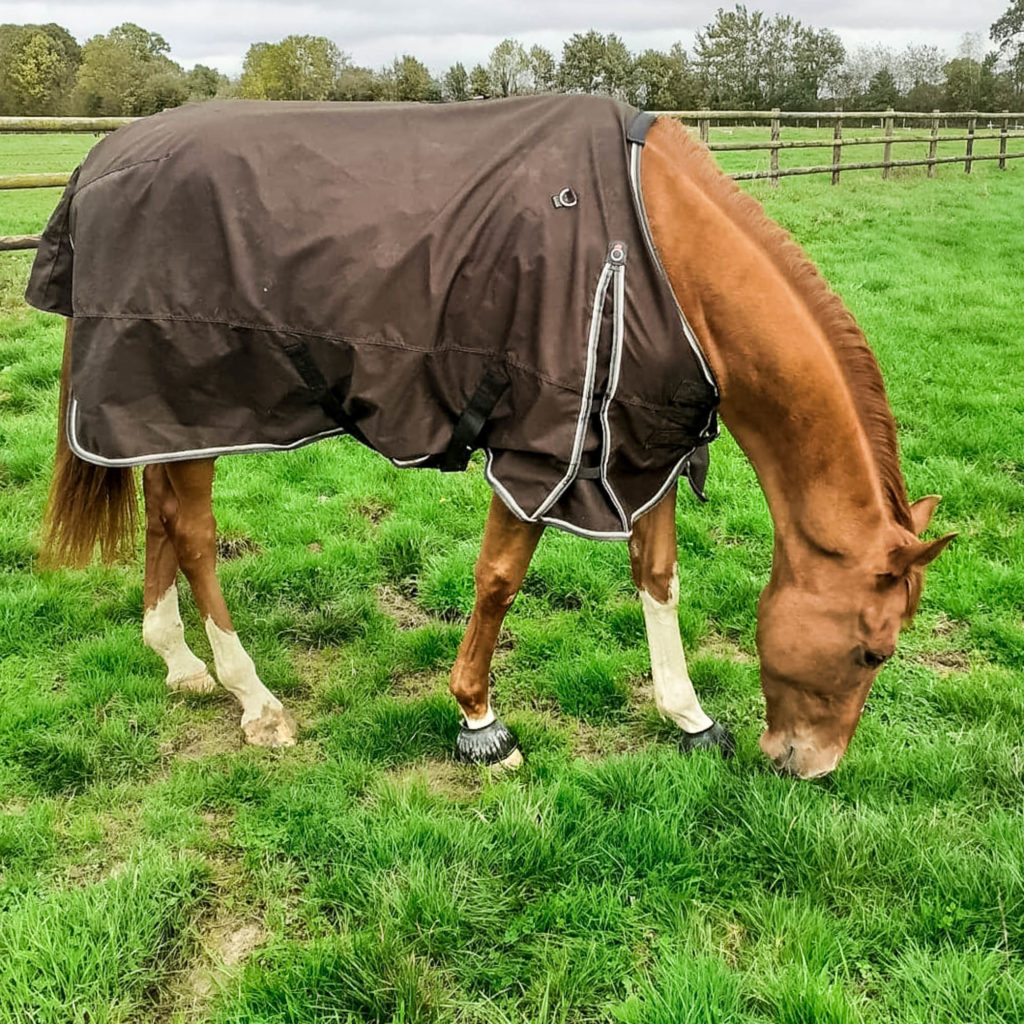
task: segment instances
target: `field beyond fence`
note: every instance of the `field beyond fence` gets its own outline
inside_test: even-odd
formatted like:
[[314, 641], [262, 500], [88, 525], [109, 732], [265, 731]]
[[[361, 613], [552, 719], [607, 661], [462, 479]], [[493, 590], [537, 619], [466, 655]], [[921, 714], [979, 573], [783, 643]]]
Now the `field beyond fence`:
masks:
[[[955, 165], [969, 175], [977, 162], [998, 161], [998, 169], [1005, 170], [1009, 161], [1024, 157], [1024, 112], [898, 112], [892, 109], [882, 111], [784, 112], [777, 109], [768, 111], [661, 111], [697, 131], [725, 171], [737, 181], [767, 180], [775, 188], [783, 177], [828, 174], [836, 186], [844, 173], [881, 169], [883, 179], [907, 168], [926, 167], [928, 177], [934, 177], [939, 167]], [[83, 135], [96, 137], [131, 122], [131, 118], [86, 118], [0, 117], [0, 135]], [[67, 184], [71, 168], [0, 174], [0, 191], [61, 188]], [[35, 233], [0, 235], [0, 252], [36, 248], [40, 237]], [[859, 160], [843, 160], [846, 148], [858, 147]], [[830, 163], [811, 162], [822, 149], [830, 153]], [[749, 157], [738, 159], [736, 154], [756, 154], [753, 169]]]

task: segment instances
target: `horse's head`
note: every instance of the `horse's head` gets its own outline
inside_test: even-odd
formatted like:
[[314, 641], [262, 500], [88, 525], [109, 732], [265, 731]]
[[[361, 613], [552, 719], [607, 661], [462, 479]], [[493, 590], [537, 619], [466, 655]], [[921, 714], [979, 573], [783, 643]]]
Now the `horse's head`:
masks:
[[757, 638], [768, 725], [760, 740], [761, 748], [780, 771], [806, 778], [820, 777], [833, 770], [844, 754], [859, 721], [869, 691], [884, 662], [894, 654], [899, 628], [913, 617], [920, 593], [924, 567], [944, 549], [955, 533], [930, 542], [918, 540], [940, 499], [931, 495], [910, 507], [915, 532], [896, 526], [881, 555], [860, 559], [822, 557], [796, 567], [778, 558], [760, 601]]

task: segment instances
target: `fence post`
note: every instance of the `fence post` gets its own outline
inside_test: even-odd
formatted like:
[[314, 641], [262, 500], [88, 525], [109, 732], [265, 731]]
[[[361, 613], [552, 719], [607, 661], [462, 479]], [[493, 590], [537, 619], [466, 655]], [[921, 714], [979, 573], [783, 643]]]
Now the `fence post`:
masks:
[[930, 178], [934, 178], [936, 174], [936, 162], [939, 126], [939, 109], [933, 109], [933, 115], [931, 125], [931, 139], [929, 145], [927, 175]]
[[706, 145], [709, 143], [710, 129], [710, 118], [699, 118], [699, 135], [702, 142]]
[[[779, 167], [779, 149], [777, 145], [771, 147], [770, 160], [770, 186], [776, 189], [779, 185], [779, 179], [778, 175]], [[780, 108], [773, 108], [772, 112], [771, 127], [771, 143], [778, 143], [780, 136], [781, 124], [779, 116]]]
[[886, 142], [884, 146], [882, 175], [883, 179], [888, 179], [890, 175], [891, 164], [892, 144], [891, 140], [894, 132], [895, 113], [893, 108], [889, 107], [886, 112], [884, 121]]
[[833, 138], [835, 143], [832, 150], [832, 160], [833, 166], [831, 180], [832, 185], [838, 185], [840, 182], [840, 167], [842, 152], [842, 147], [839, 143], [842, 138], [842, 117], [837, 117], [834, 124]]
[[[1006, 156], [1009, 121], [1009, 116], [1002, 117], [1002, 124], [1000, 136], [999, 159], [998, 166], [1000, 170], [1006, 170]], [[1009, 111], [1004, 109], [1004, 115], [1008, 115]]]
[[964, 172], [968, 174], [971, 173], [974, 138], [976, 126], [976, 112], [972, 111], [968, 121]]

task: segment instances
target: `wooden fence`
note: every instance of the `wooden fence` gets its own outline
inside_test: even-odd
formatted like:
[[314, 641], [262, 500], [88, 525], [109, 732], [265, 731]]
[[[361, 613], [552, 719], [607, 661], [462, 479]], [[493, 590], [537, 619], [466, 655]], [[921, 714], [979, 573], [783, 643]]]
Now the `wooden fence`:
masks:
[[[892, 168], [927, 166], [929, 177], [934, 177], [937, 164], [963, 163], [965, 173], [971, 173], [972, 165], [977, 161], [998, 160], [1000, 169], [1005, 171], [1007, 160], [1024, 158], [1024, 151], [1008, 152], [1009, 140], [1024, 140], [1024, 113], [1005, 110], [997, 113], [970, 112], [898, 112], [891, 108], [881, 111], [785, 112], [776, 109], [768, 111], [661, 111], [697, 128], [701, 139], [712, 152], [747, 151], [769, 151], [768, 169], [731, 173], [735, 180], [767, 179], [774, 188], [782, 177], [829, 173], [833, 184], [839, 184], [842, 171], [881, 169], [883, 178], [889, 179]], [[771, 134], [768, 142], [711, 142], [712, 122], [719, 127], [723, 122], [747, 125], [767, 122]], [[831, 149], [831, 164], [780, 168], [779, 151], [809, 148]], [[795, 126], [833, 126], [831, 139], [782, 140], [782, 122]], [[882, 161], [843, 163], [842, 154], [845, 146], [883, 146]], [[843, 138], [844, 124], [877, 123], [884, 134], [866, 137]], [[920, 159], [893, 159], [893, 146], [928, 143], [928, 155]], [[937, 156], [938, 144], [950, 142], [964, 142], [963, 156]], [[975, 154], [975, 142], [999, 139], [998, 153]], [[896, 122], [921, 126], [921, 131], [912, 135], [896, 135]], [[964, 122], [963, 131], [950, 135], [949, 122]]]
[[[766, 179], [775, 188], [782, 177], [830, 173], [832, 184], [838, 184], [843, 171], [881, 169], [883, 178], [889, 178], [892, 168], [926, 166], [930, 178], [939, 164], [964, 163], [964, 172], [969, 174], [975, 161], [998, 160], [1000, 169], [1005, 171], [1008, 160], [1024, 158], [1024, 151], [1009, 151], [1009, 140], [1024, 140], [1024, 113], [1001, 111], [997, 113], [965, 112], [897, 112], [891, 108], [884, 111], [784, 112], [777, 109], [766, 111], [660, 111], [694, 128], [712, 152], [769, 152], [768, 168], [730, 173], [736, 181]], [[74, 118], [0, 117], [0, 134], [62, 133], [107, 133], [130, 122], [132, 118]], [[723, 142], [711, 140], [711, 126], [720, 127], [725, 123], [737, 125], [767, 124], [770, 139], [765, 142]], [[69, 179], [69, 173], [0, 175], [0, 190], [64, 187]], [[831, 150], [831, 163], [811, 166], [779, 167], [779, 152], [813, 148]], [[782, 139], [782, 123], [797, 127], [832, 125], [831, 139]], [[883, 146], [882, 161], [843, 163], [842, 156], [845, 146]], [[39, 236], [0, 236], [0, 252], [37, 248]], [[920, 159], [893, 159], [894, 146], [928, 144], [927, 156]], [[882, 135], [849, 137], [843, 136], [844, 126], [878, 123]], [[938, 156], [939, 143], [964, 142], [963, 155]], [[975, 142], [999, 139], [997, 153], [974, 153]], [[896, 124], [928, 127], [913, 135], [896, 135]], [[951, 134], [950, 123], [965, 123], [962, 132]]]

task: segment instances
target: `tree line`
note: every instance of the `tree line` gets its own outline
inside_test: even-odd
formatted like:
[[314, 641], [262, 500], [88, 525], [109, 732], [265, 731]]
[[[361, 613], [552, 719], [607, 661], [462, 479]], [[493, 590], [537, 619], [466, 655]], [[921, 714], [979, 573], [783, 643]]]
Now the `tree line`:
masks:
[[618, 35], [591, 30], [570, 36], [558, 57], [546, 48], [506, 38], [493, 49], [487, 60], [469, 68], [457, 62], [436, 78], [416, 56], [406, 54], [377, 70], [355, 64], [334, 42], [322, 36], [292, 35], [276, 43], [260, 42], [248, 47], [240, 76], [233, 79], [199, 63], [187, 71], [169, 56], [170, 48], [163, 36], [128, 22], [80, 44], [60, 25], [0, 25], [0, 115], [141, 116], [190, 101], [227, 97], [291, 100], [454, 101], [547, 92], [607, 94], [648, 109], [878, 109], [886, 107], [959, 110], [1019, 108], [1024, 100], [1024, 0], [1016, 0], [989, 29], [994, 48], [988, 50], [979, 34], [966, 36], [953, 57], [932, 46], [910, 44], [901, 50], [879, 45], [848, 51], [831, 29], [815, 29], [788, 15], [770, 16], [742, 5], [720, 10], [697, 34], [691, 53], [677, 42], [666, 51], [649, 49], [633, 54]]

